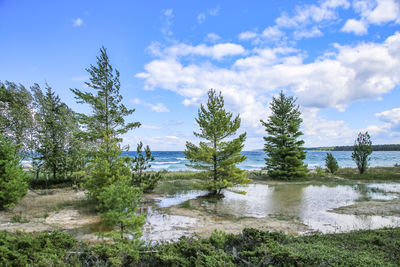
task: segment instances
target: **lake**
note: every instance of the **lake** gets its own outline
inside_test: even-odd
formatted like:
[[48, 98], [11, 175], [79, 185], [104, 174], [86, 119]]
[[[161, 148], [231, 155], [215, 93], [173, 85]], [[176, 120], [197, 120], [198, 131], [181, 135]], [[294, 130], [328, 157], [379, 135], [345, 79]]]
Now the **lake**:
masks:
[[[152, 151], [155, 160], [152, 164], [152, 170], [164, 170], [172, 171], [191, 170], [185, 164], [189, 163], [184, 154], [183, 151]], [[370, 164], [371, 167], [378, 166], [393, 166], [396, 164], [400, 164], [400, 151], [377, 151], [372, 153]], [[261, 170], [265, 165], [264, 157], [266, 157], [264, 151], [244, 151], [241, 153], [247, 157], [247, 160], [237, 166], [246, 170]], [[323, 151], [307, 151], [305, 163], [308, 165], [308, 168], [312, 169], [325, 166], [325, 157], [327, 152]], [[355, 163], [351, 158], [352, 151], [332, 151], [332, 153], [338, 162], [340, 167], [356, 167]], [[126, 155], [135, 156], [136, 152], [131, 151], [123, 153]]]

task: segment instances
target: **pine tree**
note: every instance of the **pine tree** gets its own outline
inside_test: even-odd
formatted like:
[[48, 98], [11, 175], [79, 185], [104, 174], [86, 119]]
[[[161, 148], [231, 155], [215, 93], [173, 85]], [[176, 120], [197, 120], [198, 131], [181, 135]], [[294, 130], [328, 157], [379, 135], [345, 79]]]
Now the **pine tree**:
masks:
[[60, 178], [66, 179], [67, 172], [68, 152], [70, 144], [73, 138], [72, 133], [76, 126], [73, 119], [74, 115], [73, 111], [67, 107], [65, 103], [62, 103], [60, 99], [47, 83], [45, 94], [37, 83], [31, 88], [34, 94], [35, 119], [36, 125], [36, 140], [37, 144], [35, 161], [38, 161], [43, 166], [45, 170], [51, 173], [52, 179], [56, 180]]
[[[85, 83], [88, 87], [94, 90], [95, 94], [91, 92], [83, 92], [77, 89], [71, 89], [78, 103], [84, 103], [89, 105], [92, 111], [90, 115], [78, 114], [79, 120], [85, 130], [81, 132], [81, 136], [85, 138], [87, 142], [92, 144], [91, 152], [95, 152], [102, 143], [112, 140], [121, 141], [121, 135], [132, 129], [140, 126], [140, 122], [126, 123], [124, 117], [132, 114], [136, 110], [132, 109], [128, 109], [121, 103], [122, 97], [119, 92], [120, 89], [119, 72], [112, 67], [106, 50], [103, 46], [100, 50], [100, 56], [97, 57], [97, 64], [89, 67], [87, 71], [90, 75], [90, 82]], [[105, 155], [109, 163], [113, 160], [110, 156], [112, 143], [105, 143], [105, 152], [110, 151], [109, 155]]]
[[232, 113], [224, 110], [224, 101], [220, 92], [218, 96], [214, 89], [210, 89], [208, 93], [208, 101], [206, 107], [201, 104], [196, 121], [200, 128], [200, 133], [194, 132], [194, 135], [205, 140], [197, 146], [189, 142], [186, 143], [186, 149], [184, 153], [186, 157], [191, 163], [186, 166], [203, 171], [202, 174], [205, 179], [203, 184], [203, 188], [211, 191], [215, 194], [220, 193], [222, 189], [239, 184], [247, 184], [250, 180], [245, 177], [245, 172], [234, 165], [244, 161], [247, 158], [239, 153], [243, 150], [246, 133], [242, 134], [230, 141], [223, 141], [227, 138], [234, 135], [240, 126], [240, 121], [239, 114], [232, 120]]
[[273, 97], [271, 104], [270, 103], [272, 112], [267, 122], [261, 120], [262, 125], [264, 126], [268, 136], [263, 138], [266, 142], [264, 146], [264, 150], [268, 156], [265, 160], [269, 176], [272, 178], [284, 180], [293, 180], [305, 177], [307, 173], [307, 166], [302, 162], [305, 158], [306, 154], [303, 147], [304, 141], [298, 139], [303, 133], [299, 130], [302, 120], [300, 117], [299, 107], [295, 105], [296, 100], [292, 97], [286, 97], [281, 90], [278, 97]]
[[355, 141], [353, 149], [352, 158], [356, 163], [359, 170], [360, 174], [363, 174], [366, 170], [368, 166], [368, 162], [370, 161], [370, 157], [369, 157], [372, 153], [372, 141], [370, 140], [370, 136], [367, 131], [364, 134], [360, 132], [358, 135], [357, 139]]
[[332, 153], [327, 153], [326, 156], [325, 160], [325, 164], [330, 173], [335, 173], [339, 168], [338, 163], [334, 156], [333, 157]]
[[31, 132], [33, 125], [33, 114], [31, 106], [32, 101], [32, 97], [29, 91], [22, 85], [17, 85], [14, 83], [7, 81], [4, 83], [0, 82], [0, 133], [7, 137], [16, 147], [15, 153], [25, 157], [31, 150], [32, 144]]
[[132, 159], [133, 164], [132, 169], [132, 181], [133, 185], [137, 186], [142, 188], [144, 193], [150, 192], [154, 189], [158, 182], [161, 178], [161, 174], [158, 172], [146, 172], [151, 166], [151, 162], [155, 160], [151, 153], [149, 146], [145, 147], [143, 152], [143, 144], [141, 141], [137, 146], [137, 155]]
[[8, 208], [12, 206], [16, 203], [26, 194], [28, 186], [27, 180], [19, 159], [18, 154], [17, 157], [15, 151], [17, 147], [11, 143], [9, 139], [0, 134], [0, 210]]

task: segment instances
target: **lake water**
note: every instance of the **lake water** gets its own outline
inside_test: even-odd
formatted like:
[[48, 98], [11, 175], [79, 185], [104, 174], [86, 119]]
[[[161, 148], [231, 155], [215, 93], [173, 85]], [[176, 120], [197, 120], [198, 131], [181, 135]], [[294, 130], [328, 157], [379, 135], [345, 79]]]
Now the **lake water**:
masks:
[[[166, 170], [171, 171], [190, 170], [185, 164], [189, 163], [182, 151], [152, 151], [155, 160], [152, 164], [152, 170]], [[400, 151], [389, 152], [383, 151], [372, 152], [370, 164], [371, 167], [378, 166], [392, 166], [395, 164], [400, 164]], [[262, 151], [244, 151], [241, 153], [247, 157], [247, 160], [237, 166], [246, 170], [261, 170], [265, 165], [265, 153]], [[327, 152], [321, 151], [307, 151], [305, 163], [308, 165], [308, 168], [313, 169], [317, 167], [325, 167], [325, 157]], [[340, 167], [356, 167], [355, 163], [351, 158], [352, 151], [332, 151], [332, 153], [337, 160]], [[135, 156], [137, 152], [130, 152], [125, 152], [125, 155]]]

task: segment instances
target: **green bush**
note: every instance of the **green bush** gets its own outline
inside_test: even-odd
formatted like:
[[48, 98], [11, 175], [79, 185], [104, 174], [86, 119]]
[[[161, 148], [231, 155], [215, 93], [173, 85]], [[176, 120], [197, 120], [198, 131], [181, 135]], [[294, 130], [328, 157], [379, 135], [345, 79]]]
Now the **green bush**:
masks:
[[26, 177], [22, 167], [20, 163], [20, 160], [17, 155], [15, 146], [7, 139], [4, 136], [0, 135], [0, 210], [6, 209], [14, 205], [26, 194], [28, 186]]
[[330, 173], [335, 173], [339, 168], [337, 160], [336, 160], [332, 154], [333, 153], [327, 153], [325, 158], [325, 162], [326, 166]]

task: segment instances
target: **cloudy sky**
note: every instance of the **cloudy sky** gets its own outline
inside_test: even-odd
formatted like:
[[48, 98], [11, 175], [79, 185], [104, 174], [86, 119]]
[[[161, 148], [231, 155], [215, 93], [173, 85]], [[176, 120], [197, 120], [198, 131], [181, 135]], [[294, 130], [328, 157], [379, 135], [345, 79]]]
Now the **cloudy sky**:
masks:
[[253, 1], [89, 1], [28, 1], [0, 0], [0, 80], [17, 82], [29, 87], [35, 83], [49, 83], [67, 104], [77, 111], [88, 111], [87, 107], [76, 104], [69, 87], [86, 90], [83, 82], [88, 79], [86, 68], [95, 62], [99, 49], [103, 44], [108, 50], [112, 65], [121, 72], [121, 92], [125, 106], [137, 109], [130, 120], [142, 122], [142, 127], [126, 135], [124, 142], [133, 146], [140, 140], [151, 146], [152, 150], [184, 150], [186, 140], [195, 141], [192, 132], [198, 130], [194, 120], [200, 103], [205, 103], [208, 88], [220, 90], [224, 96], [226, 107], [243, 120], [239, 133], [247, 131], [246, 150], [262, 148], [265, 133], [259, 121], [267, 119], [270, 112], [267, 104], [280, 90], [297, 98], [303, 117], [302, 129], [307, 147], [352, 144], [358, 132], [368, 130], [375, 144], [400, 143], [400, 0]]

